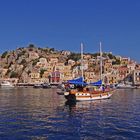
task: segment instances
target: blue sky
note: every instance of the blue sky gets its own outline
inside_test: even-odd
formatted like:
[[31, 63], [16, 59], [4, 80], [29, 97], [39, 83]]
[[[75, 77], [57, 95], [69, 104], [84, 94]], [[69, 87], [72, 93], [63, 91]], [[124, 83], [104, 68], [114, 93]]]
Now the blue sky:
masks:
[[116, 55], [120, 55], [125, 57], [129, 56], [136, 61], [140, 62], [140, 22], [140, 0], [0, 0], [0, 53], [9, 50], [13, 50], [19, 47], [26, 47], [30, 43], [34, 44], [39, 47], [46, 47], [46, 46], [60, 50], [68, 50], [78, 52], [80, 51], [80, 43], [83, 42], [85, 47], [84, 46], [84, 51], [93, 53], [99, 51], [99, 42], [102, 42], [103, 51], [107, 51], [112, 52]]

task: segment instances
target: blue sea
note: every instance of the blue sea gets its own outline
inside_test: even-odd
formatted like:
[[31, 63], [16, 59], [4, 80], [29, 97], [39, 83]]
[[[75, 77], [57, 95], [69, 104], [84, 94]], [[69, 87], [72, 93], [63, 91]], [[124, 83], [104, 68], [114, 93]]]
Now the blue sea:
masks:
[[129, 89], [125, 90], [121, 89], [116, 91], [115, 92], [110, 99], [93, 101], [88, 101], [73, 103], [68, 103], [63, 96], [56, 93], [57, 89], [56, 88], [50, 89], [35, 89], [31, 87], [26, 88], [24, 87], [16, 87], [10, 89], [0, 88], [0, 140], [139, 140], [140, 138], [140, 89]]

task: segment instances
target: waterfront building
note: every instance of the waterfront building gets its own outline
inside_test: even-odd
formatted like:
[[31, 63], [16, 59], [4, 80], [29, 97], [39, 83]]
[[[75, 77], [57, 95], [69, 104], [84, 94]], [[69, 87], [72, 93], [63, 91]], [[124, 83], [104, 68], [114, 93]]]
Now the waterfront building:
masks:
[[63, 72], [65, 68], [65, 67], [64, 63], [55, 63], [57, 64], [53, 67], [55, 67], [55, 71], [58, 70], [61, 72]]
[[70, 59], [69, 61], [68, 59], [68, 65], [74, 66], [76, 63], [74, 60]]
[[129, 68], [126, 66], [121, 66], [118, 68], [119, 76], [119, 80], [124, 80], [130, 73]]
[[130, 58], [128, 57], [122, 57], [121, 60], [121, 65], [124, 66], [128, 65], [130, 61]]
[[104, 76], [104, 83], [109, 84], [117, 84], [119, 79], [118, 80], [118, 75], [115, 71], [111, 73], [108, 73], [108, 74]]
[[104, 60], [104, 73], [107, 73], [112, 71], [112, 60], [108, 59], [107, 58], [105, 62]]
[[62, 82], [61, 79], [61, 73], [58, 71], [53, 71], [55, 72], [51, 72], [50, 77], [50, 83], [53, 84], [60, 84]]
[[70, 65], [66, 65], [68, 66], [64, 66], [63, 73], [62, 77], [63, 75], [62, 80], [62, 81], [66, 81], [74, 78], [73, 75], [73, 73]]
[[38, 71], [34, 71], [30, 73], [31, 81], [29, 82], [34, 83], [41, 81], [40, 80], [40, 73]]
[[134, 71], [136, 67], [136, 62], [134, 61], [130, 61], [130, 62], [127, 66], [130, 71]]
[[46, 67], [46, 71], [50, 72], [50, 73], [54, 70], [54, 66], [49, 63], [48, 63]]
[[134, 70], [133, 73], [133, 81], [135, 85], [140, 85], [140, 68], [138, 68]]
[[99, 77], [100, 76], [95, 75], [94, 71], [85, 71], [84, 74], [86, 79], [85, 79], [87, 83], [94, 82], [98, 81]]

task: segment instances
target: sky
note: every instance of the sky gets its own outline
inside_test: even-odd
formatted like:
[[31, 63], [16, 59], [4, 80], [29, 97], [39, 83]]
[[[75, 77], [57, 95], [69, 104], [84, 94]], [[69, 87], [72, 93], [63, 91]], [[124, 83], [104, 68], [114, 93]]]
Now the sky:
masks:
[[0, 54], [6, 51], [14, 50], [20, 47], [26, 47], [30, 44], [34, 44], [38, 47], [47, 47], [54, 48], [57, 50], [67, 50], [75, 52], [80, 52], [80, 43], [83, 42], [84, 44], [84, 52], [94, 53], [99, 51], [99, 42], [102, 42], [102, 50], [105, 52], [111, 52], [116, 55], [120, 55], [124, 57], [129, 57], [140, 63], [140, 0], [0, 0]]

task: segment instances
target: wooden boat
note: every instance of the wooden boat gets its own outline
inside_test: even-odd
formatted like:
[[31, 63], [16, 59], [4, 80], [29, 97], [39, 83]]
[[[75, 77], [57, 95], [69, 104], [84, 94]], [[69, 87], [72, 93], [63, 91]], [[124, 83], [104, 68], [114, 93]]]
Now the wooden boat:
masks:
[[107, 99], [111, 97], [114, 91], [114, 89], [106, 89], [101, 91], [100, 89], [96, 91], [92, 90], [94, 88], [90, 87], [92, 88], [85, 88], [85, 86], [82, 90], [74, 89], [73, 89], [68, 92], [64, 92], [65, 98], [68, 100], [84, 101], [99, 100], [103, 99]]
[[[99, 81], [92, 83], [88, 83], [84, 82], [83, 73], [83, 65], [81, 62], [82, 69], [82, 76], [79, 78], [72, 80], [68, 80], [69, 85], [70, 84], [73, 84], [77, 86], [77, 87], [75, 90], [71, 89], [73, 90], [69, 90], [65, 92], [64, 91], [64, 95], [67, 100], [71, 100], [72, 101], [74, 100], [79, 101], [83, 101], [96, 100], [107, 99], [111, 97], [113, 93], [114, 89], [109, 88], [105, 88], [103, 84], [102, 83], [102, 57], [101, 46], [101, 42], [100, 44], [100, 56], [101, 60], [100, 65], [100, 76], [101, 76]], [[81, 44], [81, 61], [82, 63], [83, 61], [83, 44]], [[97, 90], [93, 90], [93, 89], [95, 86], [99, 88]], [[91, 87], [92, 88], [88, 88], [89, 84]]]

